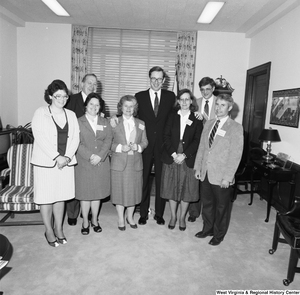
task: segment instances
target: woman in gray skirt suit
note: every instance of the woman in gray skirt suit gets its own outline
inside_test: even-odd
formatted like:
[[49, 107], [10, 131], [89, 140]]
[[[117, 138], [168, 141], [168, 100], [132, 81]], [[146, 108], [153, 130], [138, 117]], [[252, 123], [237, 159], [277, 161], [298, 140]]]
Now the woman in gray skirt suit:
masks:
[[81, 233], [85, 235], [89, 234], [89, 230], [90, 224], [88, 218], [89, 211], [91, 210], [92, 216], [91, 225], [94, 231], [98, 233], [103, 231], [98, 221], [98, 216], [101, 199], [107, 198], [110, 194], [110, 165], [108, 156], [112, 141], [112, 132], [111, 127], [107, 119], [99, 115], [104, 106], [104, 102], [100, 96], [96, 93], [90, 93], [85, 100], [86, 114], [78, 119], [80, 131], [80, 141], [78, 150], [76, 155], [78, 164], [75, 168], [75, 189], [76, 199], [80, 200], [81, 209], [83, 218]]
[[116, 205], [116, 209], [118, 214], [118, 230], [125, 231], [125, 221], [124, 216], [125, 212], [125, 208], [127, 208], [127, 215], [126, 219], [131, 228], [136, 229], [137, 227], [134, 221], [133, 217], [135, 205], [141, 203], [142, 193], [142, 174], [143, 170], [142, 151], [147, 147], [148, 143], [146, 135], [145, 126], [144, 122], [134, 117], [137, 113], [138, 106], [135, 96], [127, 95], [121, 98], [118, 104], [118, 113], [122, 115], [119, 119], [119, 124], [113, 128], [113, 137], [111, 163], [111, 197], [112, 203]]

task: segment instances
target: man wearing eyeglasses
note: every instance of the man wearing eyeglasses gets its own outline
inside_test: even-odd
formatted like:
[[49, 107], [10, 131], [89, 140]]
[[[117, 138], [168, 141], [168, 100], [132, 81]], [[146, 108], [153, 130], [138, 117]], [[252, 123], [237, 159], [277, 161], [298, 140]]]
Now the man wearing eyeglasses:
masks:
[[[198, 110], [195, 114], [195, 116], [203, 121], [203, 125], [209, 120], [215, 118], [215, 106], [216, 98], [213, 94], [215, 87], [215, 83], [213, 79], [209, 77], [204, 77], [199, 81], [199, 86], [201, 93], [202, 97], [196, 99], [196, 101], [198, 106]], [[195, 222], [196, 218], [200, 217], [201, 207], [201, 195], [199, 201], [194, 203], [190, 203], [189, 208], [189, 213], [188, 222]]]
[[142, 200], [140, 206], [140, 217], [138, 222], [141, 226], [147, 223], [149, 206], [150, 204], [150, 175], [153, 164], [154, 164], [155, 177], [155, 189], [156, 194], [155, 199], [155, 214], [154, 218], [159, 225], [163, 225], [165, 222], [163, 217], [165, 206], [165, 199], [160, 198], [160, 190], [162, 166], [161, 157], [163, 142], [163, 132], [166, 120], [176, 101], [175, 93], [164, 89], [162, 89], [166, 74], [161, 67], [156, 66], [150, 69], [149, 73], [150, 85], [150, 89], [136, 93], [135, 97], [136, 97], [138, 104], [138, 117], [145, 122], [146, 131], [148, 142], [148, 146], [143, 152], [143, 191]]
[[[75, 112], [77, 119], [85, 114], [85, 108], [84, 103], [88, 95], [93, 92], [96, 92], [97, 88], [97, 78], [95, 74], [86, 74], [82, 80], [82, 91], [76, 94], [70, 96], [68, 103], [66, 104], [66, 108]], [[76, 198], [66, 202], [66, 208], [68, 219], [68, 224], [72, 226], [77, 225], [77, 218], [79, 214], [80, 208], [80, 203]]]

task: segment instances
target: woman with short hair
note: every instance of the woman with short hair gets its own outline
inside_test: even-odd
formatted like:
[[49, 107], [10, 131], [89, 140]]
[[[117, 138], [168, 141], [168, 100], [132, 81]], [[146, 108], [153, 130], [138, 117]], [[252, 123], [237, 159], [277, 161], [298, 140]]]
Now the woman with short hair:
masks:
[[142, 198], [143, 170], [143, 165], [142, 154], [141, 154], [148, 144], [144, 122], [134, 117], [137, 113], [137, 109], [138, 107], [136, 98], [130, 95], [126, 95], [121, 98], [118, 104], [118, 114], [122, 116], [118, 118], [120, 123], [113, 128], [113, 137], [111, 163], [111, 199], [112, 203], [116, 205], [116, 209], [118, 214], [118, 230], [125, 231], [125, 207], [127, 211], [126, 219], [131, 228], [136, 229], [137, 225], [134, 221], [133, 217], [135, 206], [140, 203]]

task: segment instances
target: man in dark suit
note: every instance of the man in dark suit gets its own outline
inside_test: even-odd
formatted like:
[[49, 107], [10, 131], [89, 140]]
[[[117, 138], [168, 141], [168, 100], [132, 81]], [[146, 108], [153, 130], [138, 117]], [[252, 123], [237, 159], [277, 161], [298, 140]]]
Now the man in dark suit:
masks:
[[234, 177], [242, 156], [243, 148], [243, 126], [231, 119], [228, 114], [232, 108], [234, 103], [230, 94], [221, 94], [217, 96], [215, 110], [216, 118], [206, 122], [201, 137], [200, 144], [198, 149], [194, 167], [195, 173], [195, 177], [201, 181], [200, 191], [202, 206], [203, 229], [195, 235], [198, 238], [204, 238], [208, 236], [213, 236], [209, 244], [215, 246], [220, 244], [226, 235], [229, 226], [232, 203], [231, 201], [233, 192], [232, 184], [234, 183]]
[[[212, 95], [215, 89], [215, 82], [212, 78], [208, 77], [203, 77], [199, 82], [199, 86], [201, 93], [202, 97], [195, 99], [198, 106], [198, 111], [194, 113], [198, 118], [202, 120], [204, 126], [206, 121], [215, 118], [215, 106], [216, 96]], [[201, 208], [201, 194], [198, 202], [190, 203], [189, 208], [189, 214], [188, 221], [193, 222], [200, 216]]]
[[136, 97], [138, 104], [138, 117], [145, 122], [146, 132], [148, 142], [148, 146], [143, 152], [143, 191], [142, 200], [140, 206], [140, 217], [138, 222], [141, 226], [147, 223], [149, 206], [150, 204], [150, 177], [151, 169], [154, 163], [156, 196], [155, 197], [155, 214], [154, 218], [158, 224], [163, 225], [165, 222], [163, 217], [165, 206], [165, 200], [160, 197], [160, 190], [162, 166], [161, 156], [163, 143], [163, 132], [166, 121], [176, 101], [175, 93], [161, 88], [165, 80], [165, 71], [160, 67], [157, 66], [150, 69], [149, 73], [150, 85], [150, 89], [136, 93], [135, 97]]
[[[66, 108], [75, 112], [77, 119], [85, 114], [85, 108], [84, 103], [88, 95], [92, 92], [96, 92], [97, 88], [97, 78], [95, 74], [86, 74], [82, 80], [82, 91], [76, 94], [70, 96], [68, 103], [66, 104]], [[77, 199], [73, 199], [66, 202], [66, 208], [68, 219], [68, 225], [77, 225], [77, 218], [79, 214], [80, 208], [80, 203]]]

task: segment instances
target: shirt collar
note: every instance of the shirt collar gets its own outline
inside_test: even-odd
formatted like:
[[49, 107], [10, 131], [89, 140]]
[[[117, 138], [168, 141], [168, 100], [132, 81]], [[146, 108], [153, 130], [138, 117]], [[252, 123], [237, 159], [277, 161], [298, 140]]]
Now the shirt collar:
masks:
[[151, 96], [155, 97], [155, 92], [157, 93], [158, 97], [160, 97], [161, 93], [161, 89], [157, 91], [152, 90], [154, 89], [151, 88], [149, 89], [150, 95]]
[[182, 115], [181, 109], [179, 109], [177, 113], [179, 115], [182, 117], [189, 117], [191, 113], [190, 110], [186, 115]]

